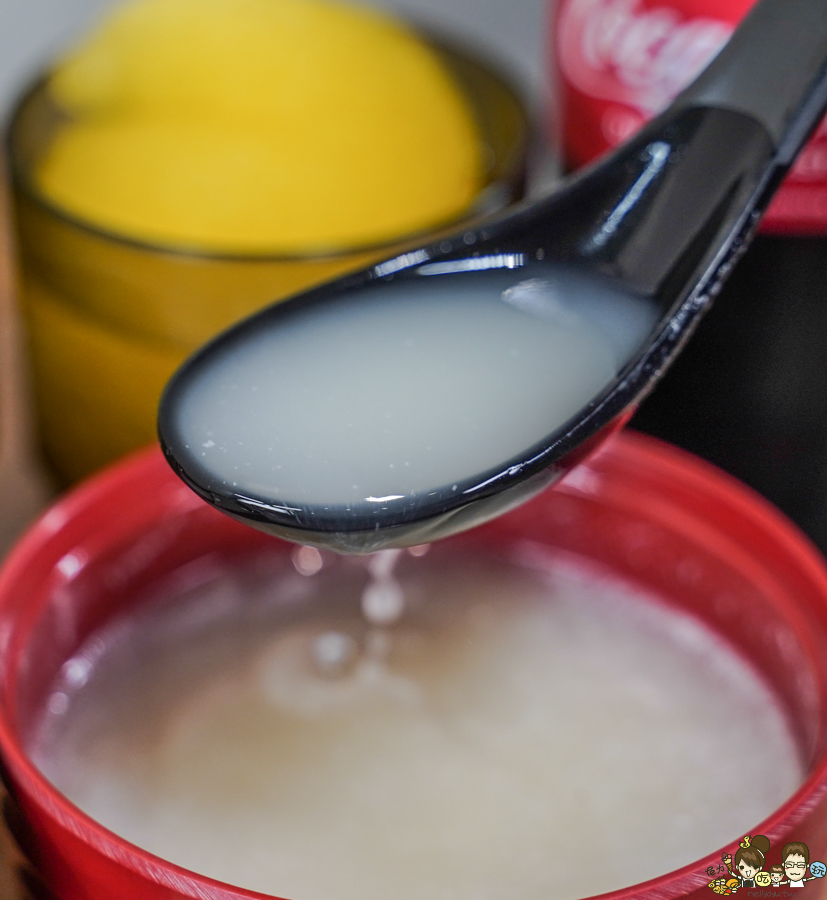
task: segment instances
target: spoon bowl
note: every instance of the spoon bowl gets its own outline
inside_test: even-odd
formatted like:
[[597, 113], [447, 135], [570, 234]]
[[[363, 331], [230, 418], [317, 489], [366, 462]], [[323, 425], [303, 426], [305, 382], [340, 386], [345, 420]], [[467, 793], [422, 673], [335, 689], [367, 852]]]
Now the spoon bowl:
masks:
[[685, 342], [748, 242], [778, 183], [827, 106], [827, 0], [760, 0], [716, 59], [673, 105], [616, 152], [537, 203], [294, 297], [247, 319], [195, 354], [170, 381], [161, 402], [158, 428], [166, 458], [186, 483], [217, 508], [256, 527], [292, 540], [349, 553], [424, 543], [473, 526], [514, 507], [555, 481], [624, 421]]

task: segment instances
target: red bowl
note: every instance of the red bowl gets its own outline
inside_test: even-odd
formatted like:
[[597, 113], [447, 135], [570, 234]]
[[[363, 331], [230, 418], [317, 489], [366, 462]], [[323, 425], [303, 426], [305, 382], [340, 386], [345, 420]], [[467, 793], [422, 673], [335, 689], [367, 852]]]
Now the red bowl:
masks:
[[[775, 849], [792, 840], [807, 842], [812, 860], [827, 857], [827, 571], [819, 555], [803, 536], [770, 505], [727, 476], [681, 451], [644, 437], [623, 432], [555, 487], [513, 512], [475, 530], [446, 540], [464, 548], [529, 538], [593, 559], [704, 621], [734, 644], [769, 681], [786, 711], [807, 772], [806, 780], [792, 798], [754, 830], [766, 835]], [[210, 508], [177, 480], [155, 447], [130, 458], [90, 480], [48, 511], [19, 542], [0, 574], [0, 744], [11, 799], [6, 817], [30, 865], [26, 872], [44, 894], [65, 900], [262, 899], [265, 895], [228, 886], [173, 865], [126, 842], [79, 811], [46, 781], [28, 758], [25, 747], [58, 669], [106, 619], [140, 601], [149, 586], [207, 552], [230, 559], [259, 545], [289, 552], [291, 546], [241, 525]], [[706, 868], [720, 865], [719, 852], [672, 873], [604, 896], [663, 900], [697, 894], [711, 899]]]

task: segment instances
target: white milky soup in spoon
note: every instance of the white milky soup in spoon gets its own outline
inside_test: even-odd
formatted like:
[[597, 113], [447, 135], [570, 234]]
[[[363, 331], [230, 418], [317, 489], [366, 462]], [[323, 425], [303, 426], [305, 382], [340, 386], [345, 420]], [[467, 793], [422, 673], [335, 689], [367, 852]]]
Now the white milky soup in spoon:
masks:
[[522, 254], [470, 261], [497, 267], [491, 271], [451, 273], [452, 262], [420, 267], [427, 274], [412, 281], [372, 284], [354, 294], [311, 305], [289, 304], [274, 316], [210, 353], [182, 390], [179, 386], [164, 431], [179, 462], [204, 488], [227, 491], [287, 508], [348, 507], [418, 497], [424, 500], [434, 489], [462, 490], [463, 482], [506, 464], [562, 426], [610, 384], [648, 334], [655, 320], [655, 305], [610, 288], [606, 283], [559, 266], [523, 263]]
[[168, 594], [147, 602], [94, 635], [63, 668], [30, 751], [42, 771], [71, 801], [108, 828], [161, 857], [225, 882], [295, 900], [574, 900], [640, 882], [690, 863], [748, 832], [792, 794], [803, 778], [801, 763], [784, 716], [763, 680], [731, 647], [700, 622], [583, 561], [524, 543], [499, 556], [432, 545], [381, 559], [341, 557], [298, 546], [290, 556], [265, 554], [234, 570], [195, 563]]

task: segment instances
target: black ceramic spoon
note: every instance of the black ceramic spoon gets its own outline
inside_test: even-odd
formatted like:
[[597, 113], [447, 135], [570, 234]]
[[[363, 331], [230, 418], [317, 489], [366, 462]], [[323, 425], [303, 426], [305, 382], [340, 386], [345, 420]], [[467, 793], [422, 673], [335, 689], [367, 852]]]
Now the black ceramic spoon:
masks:
[[[777, 186], [827, 106], [827, 0], [760, 0], [713, 62], [669, 108], [620, 149], [543, 200], [434, 245], [401, 256], [278, 303], [226, 332], [191, 358], [172, 379], [160, 404], [159, 433], [166, 458], [185, 482], [210, 503], [260, 529], [300, 542], [345, 552], [362, 552], [426, 542], [480, 523], [520, 503], [554, 481], [615, 428], [655, 382], [692, 331], [746, 245]], [[538, 423], [539, 440], [480, 471], [471, 467], [446, 483], [357, 495], [307, 500], [301, 491], [279, 488], [280, 479], [230, 477], [213, 462], [223, 450], [208, 434], [188, 424], [187, 409], [194, 391], [232, 351], [243, 351], [265, 331], [287, 328], [304, 317], [324, 315], [332, 305], [375, 293], [380, 297], [433, 291], [438, 278], [441, 291], [493, 271], [516, 279], [531, 275], [540, 259], [544, 269], [582, 285], [592, 279], [596, 290], [640, 299], [656, 311], [654, 328], [628, 354], [616, 376], [564, 422]], [[293, 382], [270, 385], [275, 395], [302, 385], [301, 366]], [[214, 378], [215, 403], [227, 405], [226, 386]], [[277, 440], [308, 441], [293, 425]], [[318, 464], [337, 465], [334, 440]]]

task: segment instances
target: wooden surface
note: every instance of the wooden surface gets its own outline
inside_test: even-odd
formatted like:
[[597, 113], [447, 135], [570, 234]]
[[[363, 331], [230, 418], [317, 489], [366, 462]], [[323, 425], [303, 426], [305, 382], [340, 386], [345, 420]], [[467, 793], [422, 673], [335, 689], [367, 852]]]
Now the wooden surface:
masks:
[[[24, 346], [14, 294], [13, 248], [9, 223], [8, 197], [0, 165], [0, 558], [2, 558], [17, 536], [47, 503], [51, 492], [42, 468], [37, 464], [32, 431], [32, 419], [26, 375]], [[0, 825], [0, 900], [20, 900], [27, 895], [18, 887], [16, 871], [21, 860], [5, 827]]]

